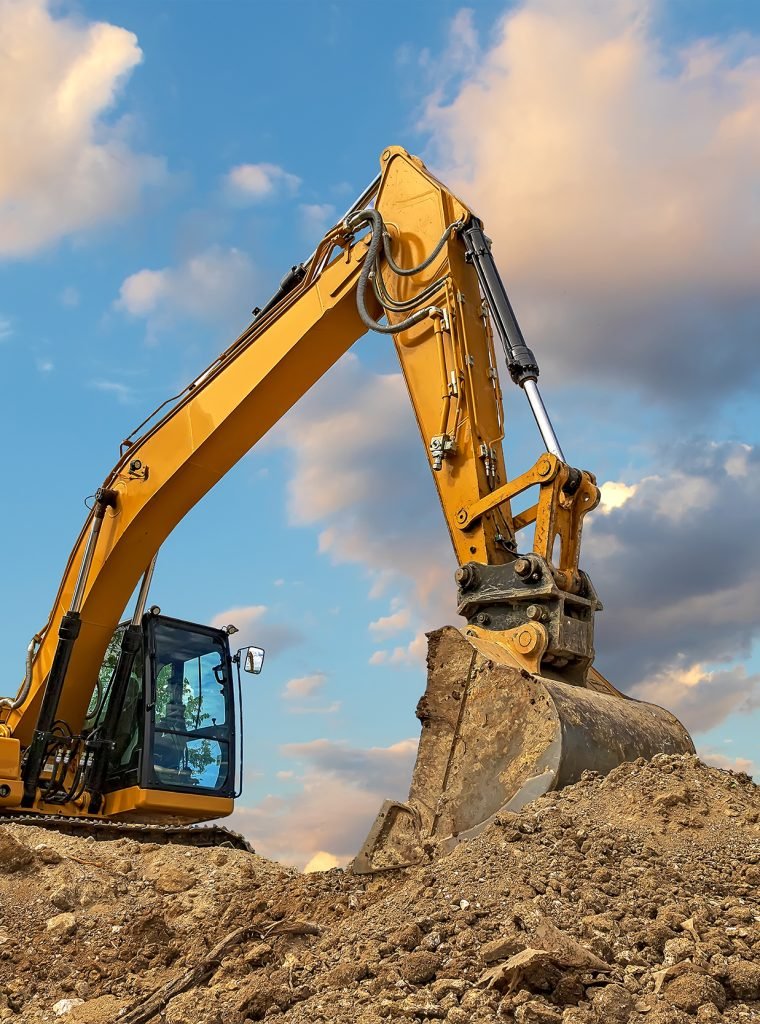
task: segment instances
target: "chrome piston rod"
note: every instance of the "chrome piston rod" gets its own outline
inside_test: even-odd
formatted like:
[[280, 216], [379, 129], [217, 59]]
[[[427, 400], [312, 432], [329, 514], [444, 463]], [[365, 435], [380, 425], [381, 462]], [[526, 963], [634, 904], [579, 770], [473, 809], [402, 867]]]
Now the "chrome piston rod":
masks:
[[496, 330], [504, 348], [508, 369], [512, 380], [524, 390], [546, 449], [562, 461], [566, 461], [542, 398], [537, 383], [539, 368], [535, 356], [527, 346], [490, 250], [490, 243], [478, 221], [472, 221], [461, 231], [466, 245], [466, 259], [473, 264]]

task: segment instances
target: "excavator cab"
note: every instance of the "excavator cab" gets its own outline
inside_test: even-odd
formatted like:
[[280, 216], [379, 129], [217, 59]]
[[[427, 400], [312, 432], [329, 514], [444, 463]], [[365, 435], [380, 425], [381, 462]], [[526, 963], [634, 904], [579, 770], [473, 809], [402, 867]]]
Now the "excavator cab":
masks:
[[142, 620], [140, 637], [125, 666], [124, 643], [130, 625], [120, 624], [108, 648], [86, 724], [89, 748], [99, 753], [102, 798], [106, 804], [133, 787], [148, 792], [164, 791], [231, 799], [238, 795], [242, 757], [241, 702], [241, 670], [258, 675], [262, 668], [264, 653], [259, 647], [242, 648], [232, 657], [228, 638], [235, 627], [221, 629], [147, 612]]
[[[136, 784], [144, 789], [163, 789], [180, 792], [206, 790], [225, 796], [234, 794], [235, 700], [228, 635], [225, 631], [158, 615], [146, 615], [143, 622], [143, 642], [134, 660], [113, 737], [105, 783], [106, 793]], [[105, 720], [115, 691], [110, 685], [116, 666], [110, 653], [101, 670], [101, 686], [106, 693], [92, 726], [96, 732]], [[118, 649], [126, 627], [120, 626], [108, 652]]]

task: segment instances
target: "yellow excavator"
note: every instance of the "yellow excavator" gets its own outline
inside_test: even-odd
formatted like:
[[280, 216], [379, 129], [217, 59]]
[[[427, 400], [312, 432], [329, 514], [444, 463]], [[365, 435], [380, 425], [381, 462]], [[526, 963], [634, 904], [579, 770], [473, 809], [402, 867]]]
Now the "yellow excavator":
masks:
[[[523, 339], [478, 217], [405, 150], [393, 146], [381, 153], [381, 172], [305, 262], [292, 267], [276, 293], [237, 340], [183, 391], [153, 413], [122, 445], [119, 459], [102, 484], [66, 565], [49, 619], [28, 646], [25, 677], [16, 696], [0, 701], [0, 819], [109, 835], [123, 831], [194, 843], [243, 842], [218, 826], [193, 827], [231, 813], [242, 773], [241, 671], [259, 672], [264, 652], [252, 647], [230, 653], [231, 626], [221, 630], [168, 617], [147, 602], [159, 546], [188, 512], [368, 330], [393, 339], [456, 555], [457, 607], [466, 624], [462, 630], [446, 627], [429, 636], [427, 688], [417, 710], [423, 729], [408, 802], [386, 801], [353, 865], [364, 873], [416, 863], [478, 832], [499, 812], [576, 781], [585, 769], [605, 773], [626, 759], [694, 750], [689, 735], [668, 711], [624, 697], [594, 669], [593, 621], [602, 604], [578, 563], [583, 519], [600, 501], [594, 475], [570, 465], [563, 453], [538, 389], [538, 363]], [[534, 466], [508, 480], [503, 456], [504, 419], [494, 335], [503, 347], [508, 374], [527, 398], [543, 443]], [[130, 619], [120, 623], [132, 594], [137, 597]], [[520, 532], [532, 526], [532, 544], [519, 542]], [[512, 505], [529, 491], [519, 512]]]

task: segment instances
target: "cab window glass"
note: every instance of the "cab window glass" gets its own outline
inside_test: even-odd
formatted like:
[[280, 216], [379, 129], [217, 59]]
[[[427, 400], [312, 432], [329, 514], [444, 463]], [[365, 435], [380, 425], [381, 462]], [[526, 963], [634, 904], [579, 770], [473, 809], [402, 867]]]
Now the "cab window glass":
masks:
[[158, 622], [155, 628], [156, 645], [153, 756], [153, 773], [157, 784], [166, 787], [197, 787], [207, 789], [220, 789], [227, 783], [229, 769], [229, 683], [224, 646], [212, 636]]

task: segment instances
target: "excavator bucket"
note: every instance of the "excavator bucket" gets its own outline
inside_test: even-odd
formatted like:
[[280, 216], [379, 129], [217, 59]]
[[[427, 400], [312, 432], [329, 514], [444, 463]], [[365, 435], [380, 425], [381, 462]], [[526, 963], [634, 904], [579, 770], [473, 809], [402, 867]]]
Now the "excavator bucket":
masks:
[[509, 655], [498, 644], [480, 637], [467, 637], [451, 626], [429, 634], [427, 688], [416, 709], [422, 727], [418, 753], [407, 803], [386, 800], [352, 866], [355, 873], [366, 874], [422, 862], [481, 832], [500, 811], [515, 811], [545, 793], [577, 782], [585, 769], [606, 774], [621, 763], [643, 757], [649, 759], [657, 753], [694, 753], [690, 735], [673, 715], [659, 707], [627, 698], [591, 669], [587, 686], [572, 685], [533, 675], [509, 661]]

